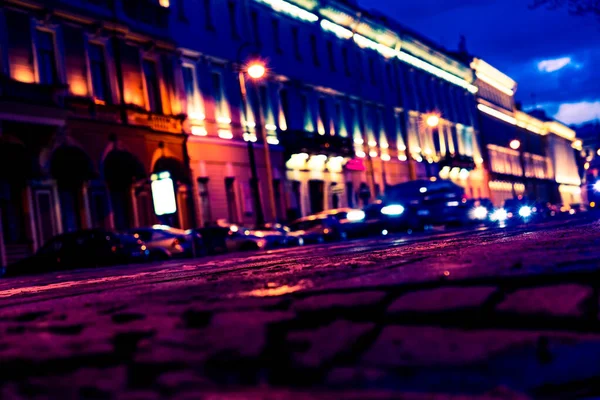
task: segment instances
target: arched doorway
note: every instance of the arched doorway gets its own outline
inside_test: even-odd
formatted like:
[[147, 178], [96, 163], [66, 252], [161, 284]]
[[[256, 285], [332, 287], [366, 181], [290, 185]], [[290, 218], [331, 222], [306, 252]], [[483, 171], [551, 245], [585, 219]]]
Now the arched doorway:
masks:
[[163, 156], [156, 161], [153, 167], [152, 171], [155, 175], [164, 172], [169, 172], [174, 184], [174, 188], [177, 202], [177, 211], [176, 215], [166, 216], [161, 217], [161, 223], [182, 228], [191, 228], [192, 215], [190, 213], [193, 207], [189, 187], [189, 175], [185, 167], [183, 162], [178, 159], [173, 157]]
[[34, 158], [22, 143], [3, 140], [0, 144], [0, 216], [2, 220], [3, 236], [5, 244], [30, 244], [31, 234], [26, 209], [28, 202], [26, 189], [29, 180], [39, 176], [39, 166], [34, 162]]
[[112, 150], [107, 155], [103, 164], [103, 174], [109, 190], [115, 229], [120, 230], [128, 229], [134, 226], [135, 212], [133, 203], [134, 199], [132, 193], [133, 185], [146, 177], [145, 169], [140, 161], [132, 154], [126, 151], [120, 150]]
[[87, 227], [87, 219], [89, 210], [86, 209], [86, 202], [83, 189], [85, 183], [93, 179], [96, 175], [94, 171], [93, 164], [91, 160], [84, 151], [77, 147], [69, 145], [64, 145], [57, 148], [53, 153], [50, 159], [50, 173], [52, 178], [56, 180], [58, 189], [61, 213], [63, 231], [67, 232], [73, 231]]

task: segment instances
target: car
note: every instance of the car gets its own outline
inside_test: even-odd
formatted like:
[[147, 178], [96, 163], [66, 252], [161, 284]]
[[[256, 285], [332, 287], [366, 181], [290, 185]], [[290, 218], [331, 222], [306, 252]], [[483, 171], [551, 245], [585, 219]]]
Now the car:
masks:
[[51, 239], [32, 256], [5, 267], [0, 274], [7, 276], [25, 275], [55, 271], [143, 262], [149, 259], [150, 252], [142, 240], [128, 234], [121, 234], [99, 229], [84, 230], [58, 235]]
[[351, 208], [345, 207], [347, 208], [339, 208], [327, 210], [314, 214], [318, 217], [333, 217], [338, 223], [336, 229], [339, 233], [341, 239], [352, 238], [366, 236], [368, 232], [365, 220], [366, 215], [364, 211], [359, 209]]
[[300, 246], [304, 244], [302, 237], [296, 233], [291, 231], [291, 230], [288, 226], [278, 223], [266, 223], [261, 226], [254, 229], [256, 231], [261, 231], [268, 235], [268, 234], [273, 233], [281, 235], [282, 240], [280, 244], [287, 247], [296, 246]]
[[491, 222], [490, 217], [494, 211], [494, 207], [492, 201], [486, 198], [481, 198], [479, 199], [470, 199], [466, 201], [465, 205], [468, 209], [468, 218], [471, 223], [476, 224], [488, 224]]
[[[281, 234], [266, 234], [262, 231], [251, 230], [247, 228], [236, 225], [231, 225], [228, 232], [228, 235], [226, 239], [226, 247], [228, 251], [254, 251], [263, 250], [269, 248], [276, 247], [275, 243], [279, 242]], [[278, 235], [277, 239], [274, 238]]]
[[387, 207], [393, 207], [399, 210], [402, 206], [405, 221], [411, 229], [421, 230], [428, 225], [440, 225], [451, 226], [462, 225], [468, 222], [468, 213], [469, 209], [463, 188], [449, 180], [427, 180], [421, 179], [387, 187], [383, 200]]
[[371, 235], [386, 235], [391, 232], [395, 232], [406, 231], [410, 228], [404, 206], [400, 205], [401, 204], [387, 203], [382, 200], [378, 200], [365, 206], [363, 210], [365, 213], [365, 230]]
[[536, 202], [531, 200], [524, 196], [520, 196], [515, 198], [505, 200], [503, 208], [505, 210], [508, 223], [516, 223], [529, 222], [543, 218], [543, 210], [538, 208]]
[[289, 227], [292, 233], [302, 239], [303, 244], [315, 244], [334, 241], [343, 239], [344, 235], [341, 226], [341, 222], [331, 215], [317, 214], [298, 219], [290, 224]]
[[164, 260], [174, 258], [182, 258], [199, 256], [205, 253], [201, 235], [191, 230], [183, 230], [164, 225], [155, 225], [149, 228], [139, 228], [133, 229], [128, 232], [145, 243], [150, 253], [152, 259]]

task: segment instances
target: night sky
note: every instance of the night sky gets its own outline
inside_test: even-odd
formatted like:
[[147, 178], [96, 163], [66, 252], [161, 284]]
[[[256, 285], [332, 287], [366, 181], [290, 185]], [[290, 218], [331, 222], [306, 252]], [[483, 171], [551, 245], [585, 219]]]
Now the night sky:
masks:
[[542, 106], [549, 115], [568, 124], [579, 124], [600, 118], [600, 33], [600, 20], [590, 16], [584, 17], [572, 16], [565, 10], [529, 9], [530, 0], [429, 0], [410, 1], [389, 0], [358, 0], [364, 8], [377, 10], [449, 49], [457, 49], [460, 35], [466, 35], [468, 52], [485, 60], [518, 82], [517, 100], [522, 102], [525, 110]]

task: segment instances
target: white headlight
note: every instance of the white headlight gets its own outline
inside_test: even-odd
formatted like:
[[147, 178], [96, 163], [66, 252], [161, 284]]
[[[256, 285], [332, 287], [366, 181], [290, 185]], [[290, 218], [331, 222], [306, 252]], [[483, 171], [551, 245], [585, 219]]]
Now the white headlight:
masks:
[[346, 218], [350, 221], [359, 221], [364, 219], [365, 218], [365, 214], [363, 211], [359, 210], [352, 210], [354, 211], [349, 211]]
[[600, 192], [600, 180], [598, 181], [596, 181], [593, 185], [593, 187], [594, 191], [599, 192]]
[[395, 216], [400, 215], [405, 211], [404, 206], [395, 204], [393, 205], [384, 206], [381, 210], [381, 213], [385, 215], [391, 216]]
[[530, 217], [532, 213], [532, 211], [531, 207], [527, 206], [524, 206], [520, 208], [518, 212], [521, 217], [526, 218]]
[[474, 218], [480, 220], [484, 220], [486, 219], [488, 215], [488, 211], [485, 207], [481, 206], [479, 206], [473, 209], [473, 214]]
[[508, 214], [506, 210], [504, 209], [497, 209], [491, 214], [490, 219], [493, 221], [505, 222], [508, 218]]

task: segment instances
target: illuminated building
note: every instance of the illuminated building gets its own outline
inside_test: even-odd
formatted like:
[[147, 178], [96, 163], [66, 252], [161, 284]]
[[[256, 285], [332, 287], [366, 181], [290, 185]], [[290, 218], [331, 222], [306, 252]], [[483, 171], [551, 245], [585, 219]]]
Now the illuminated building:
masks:
[[517, 196], [526, 196], [533, 200], [556, 203], [573, 204], [581, 202], [580, 180], [574, 151], [572, 147], [576, 140], [574, 131], [562, 124], [547, 117], [539, 110], [529, 113], [518, 110], [515, 105], [514, 98], [517, 88], [516, 82], [483, 60], [475, 58], [471, 64], [477, 78], [476, 84], [479, 89], [477, 93], [477, 106], [480, 122], [481, 142], [484, 149], [483, 158], [490, 197], [496, 205], [500, 205], [507, 199]]
[[[123, 230], [137, 226], [150, 226], [159, 222], [187, 228], [193, 225], [190, 193], [191, 189], [184, 149], [185, 135], [182, 129], [183, 113], [178, 82], [179, 57], [174, 44], [169, 39], [169, 2], [148, 0], [103, 1], [66, 0], [55, 3], [47, 10], [43, 1], [8, 1], [0, 9], [0, 58], [3, 62], [0, 80], [2, 109], [0, 113], [0, 226], [0, 264], [13, 261], [34, 251], [56, 234], [85, 228], [102, 228]], [[154, 211], [150, 176], [160, 173], [169, 175], [171, 183], [162, 187], [160, 193], [170, 186], [173, 196], [160, 217]]]

